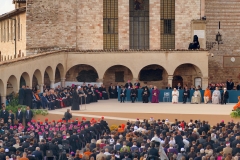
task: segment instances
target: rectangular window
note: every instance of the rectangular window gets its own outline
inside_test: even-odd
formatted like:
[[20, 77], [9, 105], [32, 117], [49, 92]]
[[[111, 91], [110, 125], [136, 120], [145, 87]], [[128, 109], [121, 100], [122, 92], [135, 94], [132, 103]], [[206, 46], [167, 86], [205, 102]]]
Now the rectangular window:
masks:
[[106, 49], [118, 49], [118, 0], [104, 0], [103, 3], [103, 48]]
[[149, 0], [129, 0], [130, 21], [129, 25], [130, 31], [129, 30], [130, 42], [130, 49], [149, 49]]
[[20, 17], [18, 15], [17, 22], [17, 28], [18, 40], [20, 40], [21, 39], [20, 34], [21, 30], [20, 32]]
[[160, 9], [160, 18], [161, 32], [160, 36], [161, 40], [161, 49], [175, 49], [175, 0], [161, 0]]
[[115, 82], [124, 82], [124, 71], [119, 71], [121, 72], [115, 72]]

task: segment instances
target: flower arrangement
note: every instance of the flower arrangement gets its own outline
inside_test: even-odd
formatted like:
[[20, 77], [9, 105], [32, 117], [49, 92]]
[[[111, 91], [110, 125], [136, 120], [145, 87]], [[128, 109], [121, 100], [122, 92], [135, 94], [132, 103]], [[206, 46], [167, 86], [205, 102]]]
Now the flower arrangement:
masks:
[[118, 126], [116, 125], [111, 125], [110, 127], [110, 131], [116, 131], [118, 128]]

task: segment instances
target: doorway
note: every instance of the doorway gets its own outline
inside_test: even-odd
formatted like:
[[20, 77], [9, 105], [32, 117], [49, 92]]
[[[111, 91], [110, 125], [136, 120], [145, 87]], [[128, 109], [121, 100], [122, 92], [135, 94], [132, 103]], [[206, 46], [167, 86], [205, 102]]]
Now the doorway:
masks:
[[172, 88], [175, 88], [178, 84], [179, 83], [180, 83], [182, 87], [183, 85], [183, 78], [180, 76], [174, 76], [173, 79], [172, 84]]

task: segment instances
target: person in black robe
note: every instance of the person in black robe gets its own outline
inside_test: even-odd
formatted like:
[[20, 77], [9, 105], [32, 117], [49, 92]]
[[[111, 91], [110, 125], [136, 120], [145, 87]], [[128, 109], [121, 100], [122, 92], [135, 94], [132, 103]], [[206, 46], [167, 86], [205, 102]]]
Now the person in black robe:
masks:
[[89, 90], [90, 100], [92, 102], [97, 102], [98, 101], [97, 98], [96, 94], [97, 94], [92, 85]]
[[137, 97], [138, 97], [138, 91], [136, 87], [134, 85], [132, 89], [131, 88], [130, 96], [133, 104], [135, 102]]
[[143, 91], [142, 92], [142, 99], [143, 103], [148, 103], [149, 102], [150, 90], [149, 92], [148, 87], [144, 87]]
[[113, 88], [113, 93], [114, 93], [113, 97], [114, 99], [118, 98], [118, 92], [116, 87], [114, 85]]
[[183, 104], [185, 104], [186, 103], [188, 98], [190, 98], [190, 92], [186, 86], [183, 92]]
[[66, 94], [67, 96], [68, 106], [71, 106], [72, 104], [72, 93], [69, 88], [68, 90], [67, 88], [67, 93]]
[[221, 94], [221, 102], [222, 106], [224, 103], [226, 106], [226, 103], [229, 97], [229, 94], [226, 88], [224, 88], [224, 90]]
[[85, 104], [90, 104], [90, 96], [88, 94], [88, 90], [86, 86], [85, 88], [84, 86], [83, 91], [85, 94], [85, 98], [86, 96], [85, 100]]
[[99, 89], [97, 85], [95, 83], [94, 88], [95, 92], [96, 92], [97, 99], [98, 101], [100, 97], [99, 94]]
[[24, 105], [24, 101], [25, 91], [25, 86], [23, 85], [21, 89], [19, 91], [19, 105]]
[[108, 90], [108, 91], [110, 99], [113, 98], [114, 98], [113, 86], [111, 82], [109, 87]]
[[80, 110], [79, 103], [79, 98], [77, 86], [75, 86], [75, 88], [73, 92], [72, 105], [71, 110]]
[[27, 87], [24, 93], [25, 93], [25, 98], [24, 99], [25, 105], [30, 107], [32, 110], [33, 96], [32, 91], [27, 85]]
[[101, 90], [102, 92], [102, 97], [104, 100], [108, 100], [109, 99], [108, 96], [105, 86], [103, 85]]
[[47, 92], [47, 96], [46, 96], [48, 103], [48, 109], [51, 110], [55, 110], [55, 106], [54, 108], [55, 103], [52, 99], [51, 94], [50, 96], [50, 92]]

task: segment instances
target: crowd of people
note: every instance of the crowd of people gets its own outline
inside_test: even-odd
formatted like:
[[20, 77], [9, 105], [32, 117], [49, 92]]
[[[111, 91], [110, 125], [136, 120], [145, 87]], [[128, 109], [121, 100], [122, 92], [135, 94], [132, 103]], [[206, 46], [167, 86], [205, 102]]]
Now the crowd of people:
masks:
[[[56, 88], [48, 88], [44, 87], [44, 92], [40, 94], [40, 90], [37, 88], [31, 89], [27, 86], [23, 86], [19, 91], [19, 104], [28, 106], [31, 108], [40, 108], [52, 110], [59, 108], [67, 107], [72, 106], [72, 110], [80, 110], [80, 105], [87, 104], [97, 102], [100, 100], [117, 99], [118, 95], [121, 103], [127, 101], [129, 95], [133, 104], [137, 100], [140, 94], [143, 103], [149, 103], [147, 102], [158, 103], [159, 101], [159, 97], [160, 93], [156, 86], [150, 85], [149, 86], [145, 85], [141, 86], [138, 80], [132, 84], [130, 80], [124, 85], [119, 85], [117, 82], [116, 85], [110, 84], [107, 90], [103, 84], [99, 87], [96, 85], [84, 84], [80, 86], [75, 85], [69, 86], [65, 88], [59, 86]], [[171, 90], [168, 95], [170, 99], [170, 93], [172, 98], [171, 102], [174, 104], [178, 104], [180, 95], [179, 91], [182, 90], [182, 101], [185, 105], [188, 101], [194, 104], [199, 104], [203, 102], [206, 104], [208, 103], [219, 104], [225, 104], [228, 102], [229, 96], [228, 90], [234, 89], [234, 84], [231, 80], [227, 80], [226, 85], [222, 84], [210, 84], [205, 90], [203, 95], [201, 92], [202, 88], [199, 84], [197, 87], [184, 85], [183, 88], [179, 82], [177, 86], [172, 88], [170, 84], [164, 89]], [[192, 89], [194, 91], [192, 95], [189, 94]], [[130, 95], [126, 94], [129, 89], [130, 91]], [[143, 89], [140, 93], [138, 89]]]
[[20, 88], [19, 93], [19, 104], [28, 106], [32, 109], [33, 108], [39, 109], [41, 108], [45, 109], [52, 110], [65, 107], [73, 106], [75, 106], [71, 108], [74, 110], [80, 110], [79, 105], [92, 103], [97, 102], [99, 101], [97, 100], [108, 100], [110, 96], [110, 98], [117, 98], [116, 94], [113, 90], [114, 94], [109, 96], [106, 89], [104, 85], [101, 85], [101, 88], [96, 85], [93, 86], [84, 84], [81, 86], [68, 86], [65, 88], [59, 86], [56, 88], [48, 88], [44, 87], [43, 92], [42, 94], [38, 88], [36, 88], [30, 89], [29, 87], [24, 85]]
[[226, 122], [222, 121], [214, 126], [210, 126], [207, 121], [191, 120], [188, 122], [175, 120], [171, 124], [168, 119], [156, 120], [152, 117], [148, 120], [137, 120], [133, 122], [128, 121], [126, 124], [122, 124], [117, 128], [111, 130], [107, 122], [103, 117], [97, 120], [93, 118], [89, 121], [84, 117], [72, 120], [70, 117], [67, 121], [65, 118], [50, 122], [46, 118], [44, 122], [32, 120], [28, 122], [25, 127], [20, 123], [13, 125], [1, 121], [0, 132], [0, 160], [43, 160], [52, 158], [58, 160], [148, 160], [236, 160], [240, 159], [240, 123]]

